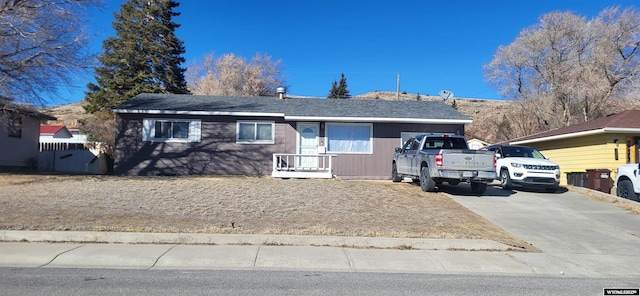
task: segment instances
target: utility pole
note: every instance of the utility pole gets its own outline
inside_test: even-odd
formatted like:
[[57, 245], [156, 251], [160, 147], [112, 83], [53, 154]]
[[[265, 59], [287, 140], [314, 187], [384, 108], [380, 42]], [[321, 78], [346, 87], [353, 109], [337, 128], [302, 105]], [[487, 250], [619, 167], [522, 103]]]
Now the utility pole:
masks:
[[400, 75], [401, 74], [397, 73], [397, 100], [399, 100], [399, 96], [400, 92], [399, 93], [400, 87]]

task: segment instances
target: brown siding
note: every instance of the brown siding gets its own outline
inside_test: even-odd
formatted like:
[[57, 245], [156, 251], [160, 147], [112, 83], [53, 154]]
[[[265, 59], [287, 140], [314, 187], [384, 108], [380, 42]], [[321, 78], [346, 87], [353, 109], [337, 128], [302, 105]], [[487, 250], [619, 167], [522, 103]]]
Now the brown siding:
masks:
[[[271, 118], [249, 118], [225, 116], [156, 116], [160, 118], [202, 119], [202, 135], [200, 143], [154, 143], [142, 141], [142, 119], [155, 117], [136, 114], [119, 114], [117, 120], [119, 134], [116, 140], [115, 175], [179, 175], [202, 174], [243, 175], [269, 175], [272, 171], [272, 153], [297, 153], [297, 123]], [[441, 132], [464, 133], [464, 125], [373, 123], [373, 154], [338, 154], [333, 159], [334, 175], [343, 178], [378, 179], [389, 179], [394, 149], [400, 146], [401, 132]], [[271, 145], [259, 144], [237, 144], [235, 138], [237, 120], [267, 120], [276, 122], [275, 143]], [[326, 145], [325, 132], [325, 122], [321, 122], [319, 145]]]
[[20, 138], [9, 137], [2, 119], [0, 119], [0, 166], [17, 166], [24, 167], [34, 165], [38, 155], [39, 132], [40, 126], [40, 120], [36, 118], [26, 116], [22, 116], [22, 133]]
[[373, 154], [339, 154], [333, 159], [334, 169], [334, 175], [343, 178], [372, 179], [390, 179], [391, 169], [391, 164], [396, 147], [401, 147], [401, 132], [442, 132], [464, 134], [464, 125], [426, 124], [404, 124], [382, 123], [373, 123]]
[[[267, 118], [248, 118], [224, 116], [208, 116], [204, 117], [184, 116], [154, 116], [135, 114], [119, 114], [117, 119], [118, 133], [116, 140], [116, 147], [114, 171], [116, 175], [181, 175], [204, 174], [239, 175], [270, 175], [272, 167], [272, 153], [282, 153], [289, 140], [286, 135], [289, 124], [285, 123], [281, 119]], [[201, 142], [195, 143], [156, 143], [142, 141], [142, 118], [161, 118], [202, 119], [202, 128]], [[236, 144], [236, 120], [256, 120], [275, 121], [275, 144]]]

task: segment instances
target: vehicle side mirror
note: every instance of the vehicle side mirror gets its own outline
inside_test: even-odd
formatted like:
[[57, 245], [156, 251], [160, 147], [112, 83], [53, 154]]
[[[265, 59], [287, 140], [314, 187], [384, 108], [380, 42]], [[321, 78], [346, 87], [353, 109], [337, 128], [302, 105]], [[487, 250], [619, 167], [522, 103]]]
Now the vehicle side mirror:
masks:
[[495, 153], [496, 158], [501, 158], [501, 154], [499, 153]]
[[400, 153], [402, 150], [402, 148], [398, 147], [396, 147], [395, 150], [396, 153]]

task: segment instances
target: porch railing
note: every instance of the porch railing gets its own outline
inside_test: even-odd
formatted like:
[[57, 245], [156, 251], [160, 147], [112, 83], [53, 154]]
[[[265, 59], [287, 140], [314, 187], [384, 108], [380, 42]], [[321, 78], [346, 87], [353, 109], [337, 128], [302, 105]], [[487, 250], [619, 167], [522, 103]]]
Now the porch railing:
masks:
[[315, 154], [311, 155], [307, 154], [273, 154], [273, 164], [272, 177], [283, 178], [333, 178], [332, 159], [336, 155], [320, 154]]

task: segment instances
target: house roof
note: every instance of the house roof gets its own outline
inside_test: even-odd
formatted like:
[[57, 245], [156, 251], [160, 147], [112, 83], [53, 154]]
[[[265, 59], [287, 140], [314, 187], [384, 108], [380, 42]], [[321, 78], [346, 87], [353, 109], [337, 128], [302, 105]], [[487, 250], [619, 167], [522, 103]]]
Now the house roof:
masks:
[[55, 134], [64, 128], [66, 127], [63, 125], [41, 125], [40, 128], [40, 134]]
[[462, 114], [453, 108], [440, 101], [399, 101], [377, 100], [334, 99], [312, 98], [289, 98], [282, 100], [275, 97], [244, 97], [159, 94], [141, 94], [121, 104], [114, 109], [115, 113], [167, 114], [248, 116], [282, 117], [288, 120], [304, 120], [366, 122], [442, 123], [448, 123], [463, 124], [472, 122], [471, 118]]
[[36, 111], [33, 107], [25, 105], [11, 104], [13, 103], [0, 102], [0, 111], [7, 112], [13, 112], [27, 116], [39, 119], [50, 120], [56, 120], [57, 118], [40, 112]]
[[612, 114], [583, 123], [556, 129], [535, 134], [511, 140], [509, 144], [523, 144], [577, 137], [605, 133], [640, 133], [640, 110], [628, 110]]

